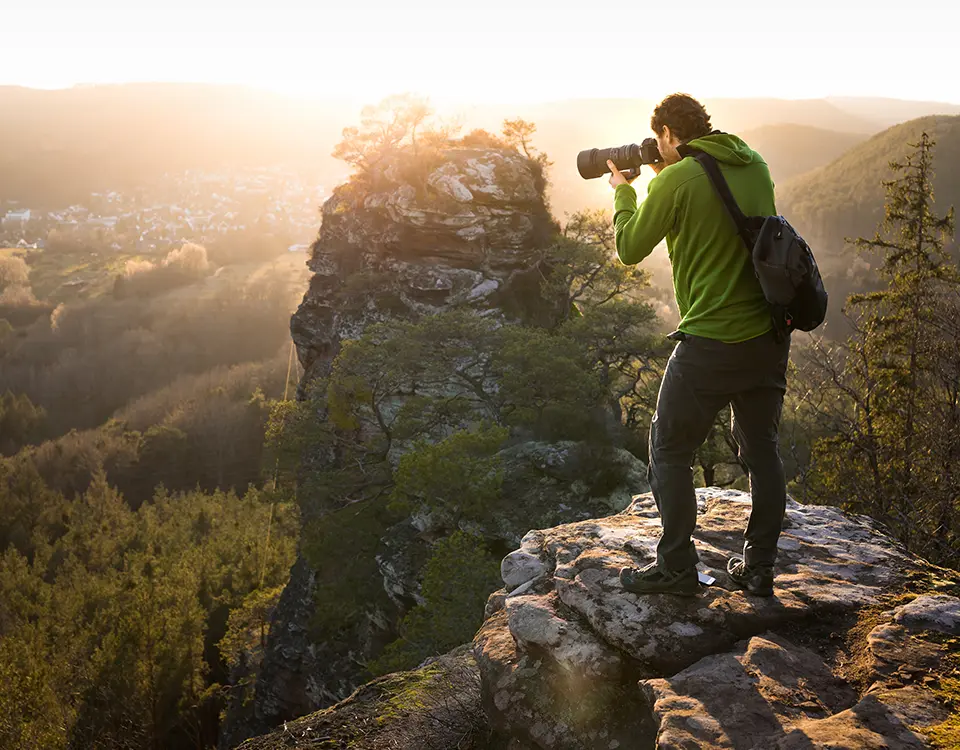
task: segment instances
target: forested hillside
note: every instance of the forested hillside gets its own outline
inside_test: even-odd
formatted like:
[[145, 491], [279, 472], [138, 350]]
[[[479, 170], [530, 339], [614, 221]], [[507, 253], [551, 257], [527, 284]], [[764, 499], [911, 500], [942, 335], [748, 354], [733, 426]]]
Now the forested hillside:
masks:
[[793, 177], [828, 164], [868, 137], [864, 134], [849, 133], [793, 124], [775, 124], [737, 133], [745, 142], [762, 155], [770, 168], [771, 175], [778, 186], [782, 186]]
[[910, 150], [909, 143], [917, 142], [922, 132], [927, 132], [936, 142], [935, 163], [936, 175], [933, 186], [937, 208], [960, 204], [960, 172], [955, 168], [960, 162], [960, 116], [929, 116], [910, 121], [883, 131], [854, 147], [833, 162], [813, 172], [799, 176], [778, 188], [778, 200], [797, 227], [823, 250], [824, 261], [838, 257], [844, 238], [871, 234], [883, 216], [884, 190], [882, 182], [889, 177], [891, 161], [901, 161]]
[[[955, 167], [960, 163], [960, 116], [933, 116], [916, 119], [891, 128], [861, 143], [830, 164], [798, 177], [777, 188], [778, 208], [813, 246], [833, 300], [829, 320], [840, 336], [844, 330], [840, 314], [842, 302], [848, 294], [874, 288], [878, 280], [876, 273], [878, 259], [875, 254], [858, 252], [848, 241], [860, 237], [872, 237], [884, 217], [885, 181], [890, 179], [892, 162], [901, 162], [925, 131], [937, 143], [932, 156], [934, 208], [942, 213], [951, 207], [960, 205], [960, 174]], [[952, 239], [947, 246], [948, 253], [954, 252], [955, 245]]]
[[[188, 243], [159, 258], [126, 257], [101, 247], [7, 250], [0, 259], [0, 606], [0, 746], [44, 750], [61, 747], [146, 748], [206, 747], [215, 742], [222, 699], [219, 689], [251, 633], [266, 634], [269, 613], [287, 577], [298, 532], [289, 492], [277, 485], [264, 437], [275, 406], [295, 387], [296, 370], [287, 327], [304, 282], [303, 254], [286, 254], [257, 262], [221, 247], [214, 265], [203, 246]], [[45, 295], [64, 289], [51, 278], [69, 278], [83, 267], [84, 289], [56, 302]]]

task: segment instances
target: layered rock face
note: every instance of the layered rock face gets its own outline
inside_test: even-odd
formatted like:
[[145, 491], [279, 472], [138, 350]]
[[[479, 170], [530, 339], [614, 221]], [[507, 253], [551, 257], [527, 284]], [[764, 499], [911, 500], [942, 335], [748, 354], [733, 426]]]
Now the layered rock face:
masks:
[[[344, 341], [358, 338], [374, 324], [395, 320], [416, 320], [454, 310], [467, 310], [502, 324], [552, 322], [560, 313], [557, 301], [544, 298], [541, 289], [545, 261], [543, 250], [557, 231], [542, 198], [542, 178], [534, 163], [519, 153], [504, 149], [448, 148], [413, 172], [409, 159], [385, 159], [369, 178], [339, 187], [323, 207], [323, 224], [308, 264], [315, 275], [290, 325], [304, 374], [299, 390], [302, 398], [311, 383], [328, 376]], [[345, 698], [358, 685], [364, 664], [396, 636], [396, 622], [411, 607], [420, 602], [420, 569], [434, 539], [450, 530], [437, 515], [415, 514], [383, 535], [376, 561], [389, 604], [372, 606], [365, 625], [334, 645], [311, 639], [311, 620], [324, 602], [317, 602], [315, 573], [303, 555], [297, 560], [274, 616], [252, 703], [244, 706], [238, 696], [229, 707], [220, 747], [232, 747], [245, 738]], [[518, 500], [480, 535], [507, 550], [517, 545], [528, 528], [567, 522], [624, 509], [635, 493], [647, 490], [644, 464], [622, 448], [607, 449], [605, 461], [619, 478], [617, 485], [597, 492], [590, 477], [596, 466], [589, 444], [530, 442], [513, 443], [500, 454], [504, 475], [504, 496]], [[324, 511], [301, 497], [301, 512], [305, 525], [322, 515]]]
[[414, 319], [464, 305], [479, 312], [513, 318], [549, 313], [549, 302], [540, 298], [537, 268], [543, 248], [553, 232], [552, 221], [544, 205], [537, 174], [529, 160], [511, 150], [452, 148], [442, 151], [442, 161], [425, 175], [403, 174], [400, 164], [387, 161], [365, 187], [353, 183], [340, 187], [323, 206], [323, 224], [307, 266], [315, 273], [303, 301], [290, 326], [304, 374], [302, 385], [327, 374], [343, 340], [359, 337], [370, 325], [392, 319]]
[[775, 597], [752, 597], [734, 588], [724, 574], [726, 557], [740, 551], [750, 505], [747, 494], [715, 490], [699, 490], [700, 516], [695, 537], [703, 570], [718, 580], [694, 599], [662, 595], [639, 596], [622, 590], [617, 575], [622, 566], [640, 566], [654, 559], [660, 521], [651, 496], [641, 496], [619, 515], [530, 532], [502, 565], [505, 588], [490, 597], [487, 620], [474, 641], [488, 717], [513, 748], [574, 749], [845, 748], [917, 748], [930, 746], [925, 730], [944, 723], [950, 711], [937, 687], [960, 665], [957, 649], [960, 633], [960, 584], [956, 575], [912, 558], [864, 517], [853, 517], [833, 508], [789, 504], [777, 567]]

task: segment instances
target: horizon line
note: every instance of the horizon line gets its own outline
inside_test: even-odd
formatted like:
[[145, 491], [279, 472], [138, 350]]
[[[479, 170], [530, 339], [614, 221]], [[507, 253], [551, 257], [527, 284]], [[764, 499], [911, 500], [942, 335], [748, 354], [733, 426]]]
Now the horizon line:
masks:
[[[0, 88], [14, 88], [41, 92], [65, 92], [79, 89], [132, 87], [141, 86], [191, 86], [242, 89], [298, 100], [339, 100], [345, 102], [366, 101], [370, 98], [340, 93], [323, 94], [318, 92], [296, 93], [255, 83], [216, 81], [201, 81], [151, 80], [145, 79], [129, 81], [83, 81], [66, 84], [44, 85], [0, 82]], [[960, 106], [960, 102], [932, 99], [913, 99], [896, 96], [847, 93], [831, 93], [818, 96], [789, 96], [769, 94], [720, 95], [700, 94], [699, 98], [707, 100], [767, 100], [801, 102], [852, 99]], [[432, 95], [414, 90], [393, 92], [397, 94], [409, 93], [424, 96], [428, 99], [449, 103], [486, 105], [505, 104], [546, 104], [573, 101], [616, 101], [627, 100], [656, 101], [658, 97], [640, 96], [581, 96], [520, 99], [511, 98], [497, 99], [471, 99], [460, 96]]]

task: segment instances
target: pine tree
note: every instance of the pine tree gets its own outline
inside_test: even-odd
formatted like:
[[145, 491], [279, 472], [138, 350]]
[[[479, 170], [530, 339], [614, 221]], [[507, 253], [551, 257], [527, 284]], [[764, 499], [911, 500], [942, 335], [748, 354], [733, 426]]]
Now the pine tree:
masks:
[[[847, 307], [855, 332], [840, 352], [819, 349], [818, 365], [829, 375], [823, 388], [836, 391], [841, 399], [823, 401], [833, 436], [820, 442], [814, 456], [820, 463], [818, 480], [822, 494], [885, 522], [909, 548], [933, 554], [933, 540], [953, 533], [958, 484], [952, 478], [945, 484], [945, 452], [951, 455], [956, 451], [955, 440], [943, 440], [944, 419], [957, 421], [957, 366], [951, 321], [955, 316], [960, 273], [948, 254], [947, 242], [954, 232], [954, 211], [938, 216], [934, 213], [932, 139], [925, 132], [905, 160], [889, 164], [898, 177], [884, 183], [887, 190], [885, 219], [872, 239], [857, 238], [857, 248], [882, 255], [877, 275], [884, 284], [878, 291], [850, 296]], [[937, 550], [937, 557], [957, 555], [952, 541]]]

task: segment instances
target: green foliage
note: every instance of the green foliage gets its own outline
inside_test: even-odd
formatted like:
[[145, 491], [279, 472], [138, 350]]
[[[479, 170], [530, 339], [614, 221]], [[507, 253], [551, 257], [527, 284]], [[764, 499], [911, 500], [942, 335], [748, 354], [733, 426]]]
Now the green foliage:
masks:
[[598, 410], [602, 409], [607, 393], [594, 368], [590, 352], [572, 338], [537, 329], [510, 327], [500, 331], [493, 369], [500, 383], [499, 398], [502, 419], [508, 426], [527, 429], [537, 436], [549, 439], [574, 439], [587, 436], [596, 437]]
[[46, 415], [44, 409], [35, 407], [26, 394], [15, 395], [8, 390], [0, 398], [0, 455], [11, 455], [38, 436]]
[[[0, 468], [0, 507], [4, 512], [5, 551], [0, 556], [0, 672], [4, 685], [0, 731], [4, 747], [181, 747], [213, 697], [207, 686], [225, 675], [220, 661], [208, 661], [212, 646], [224, 636], [226, 613], [243, 605], [262, 580], [267, 590], [283, 583], [294, 553], [296, 516], [289, 504], [273, 504], [273, 497], [251, 490], [243, 498], [227, 493], [172, 495], [160, 492], [134, 512], [100, 472], [83, 495], [70, 502], [45, 487], [29, 463], [21, 462]], [[269, 522], [273, 526], [268, 545], [265, 533]]]
[[348, 632], [378, 606], [387, 603], [375, 557], [383, 533], [398, 519], [385, 507], [384, 501], [375, 499], [354, 503], [322, 517], [308, 522], [302, 530], [302, 553], [316, 572], [315, 596], [318, 603], [312, 625], [314, 637], [320, 642], [328, 641], [334, 646], [342, 633]]
[[0, 746], [25, 750], [55, 750], [66, 747], [66, 720], [70, 715], [65, 715], [53, 687], [57, 678], [50, 664], [44, 660], [43, 654], [31, 637], [31, 633], [28, 629], [22, 635], [0, 637], [0, 684], [4, 685], [0, 693]]
[[312, 384], [302, 402], [278, 402], [271, 413], [267, 428], [266, 443], [267, 467], [273, 471], [277, 489], [285, 493], [295, 493], [305, 518], [329, 512], [363, 499], [378, 497], [390, 482], [391, 472], [383, 447], [383, 438], [379, 432], [367, 434], [356, 428], [343, 429], [343, 419], [355, 419], [350, 408], [344, 415], [329, 418], [326, 381]]
[[371, 672], [378, 674], [413, 668], [427, 657], [441, 654], [471, 639], [482, 622], [484, 605], [488, 594], [500, 584], [499, 562], [484, 546], [481, 540], [467, 533], [458, 531], [438, 542], [424, 569], [423, 586], [424, 605], [415, 607], [401, 622], [401, 638], [388, 646], [381, 657], [370, 665]]
[[63, 533], [63, 526], [69, 506], [61, 495], [51, 490], [43, 480], [32, 462], [22, 460], [0, 461], [0, 550], [14, 549], [31, 560], [42, 540]]
[[423, 443], [401, 457], [395, 476], [392, 497], [396, 511], [409, 510], [414, 501], [447, 512], [455, 521], [462, 516], [473, 519], [489, 516], [491, 509], [499, 500], [503, 477], [496, 454], [508, 436], [508, 429], [486, 424], [474, 431], [462, 430], [435, 444]]
[[960, 522], [956, 501], [960, 487], [955, 468], [960, 448], [960, 359], [956, 347], [960, 306], [960, 274], [944, 248], [954, 232], [953, 210], [940, 218], [933, 213], [932, 139], [924, 132], [907, 159], [889, 165], [900, 177], [886, 182], [888, 193], [885, 222], [872, 240], [858, 239], [858, 246], [881, 254], [880, 275], [886, 286], [875, 292], [850, 296], [848, 304], [854, 313], [854, 333], [845, 345], [814, 349], [812, 364], [823, 380], [819, 399], [807, 398], [808, 405], [827, 433], [814, 447], [810, 490], [821, 498], [872, 515], [886, 525], [910, 549], [940, 563], [960, 564]]
[[926, 727], [921, 730], [929, 739], [933, 747], [939, 750], [960, 750], [960, 679], [953, 677], [942, 677], [935, 691], [939, 698], [949, 706], [951, 712], [945, 721], [932, 726]]
[[[564, 295], [569, 303], [596, 309], [613, 300], [631, 296], [649, 284], [649, 274], [637, 265], [625, 265], [619, 262], [616, 253], [612, 216], [608, 210], [583, 210], [570, 215], [556, 244], [550, 248], [545, 259], [551, 267], [544, 293]], [[566, 303], [564, 309], [570, 308]]]
[[[330, 422], [341, 432], [336, 449], [360, 458], [356, 451], [382, 463], [391, 450], [419, 439], [439, 440], [464, 426], [484, 420], [548, 439], [577, 438], [596, 434], [608, 393], [602, 380], [619, 346], [622, 359], [628, 356], [625, 348], [645, 341], [632, 333], [646, 317], [631, 316], [630, 309], [611, 304], [605, 321], [613, 321], [605, 336], [593, 317], [568, 328], [552, 331], [516, 325], [506, 326], [468, 311], [454, 311], [430, 317], [418, 323], [399, 322], [372, 327], [361, 339], [344, 344], [326, 386]], [[605, 340], [617, 338], [616, 346], [603, 348]]]
[[266, 639], [269, 632], [270, 620], [284, 587], [278, 586], [270, 589], [256, 589], [244, 598], [241, 604], [230, 611], [226, 632], [217, 645], [222, 661], [232, 667], [237, 661], [241, 654], [261, 654], [266, 646]]

